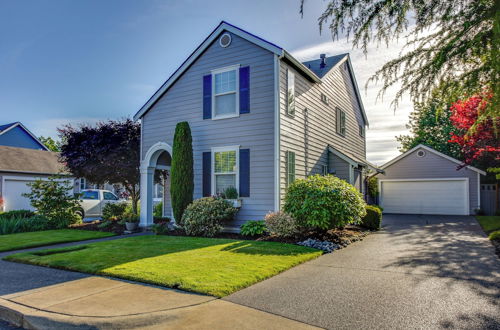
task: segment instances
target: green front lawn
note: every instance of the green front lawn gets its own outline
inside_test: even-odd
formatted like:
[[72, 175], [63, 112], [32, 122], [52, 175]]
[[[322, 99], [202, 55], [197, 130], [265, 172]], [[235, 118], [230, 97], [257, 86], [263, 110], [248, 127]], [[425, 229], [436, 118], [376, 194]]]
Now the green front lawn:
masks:
[[229, 294], [272, 276], [301, 263], [321, 255], [322, 251], [295, 245], [272, 242], [168, 236], [139, 236], [122, 239], [89, 244], [77, 247], [21, 253], [4, 258], [8, 260], [110, 276], [149, 283], [221, 297]]
[[34, 232], [16, 233], [17, 234], [0, 235], [0, 252], [49, 245], [70, 242], [87, 240], [113, 236], [113, 233], [102, 232], [70, 229], [63, 229], [59, 230], [51, 230]]
[[494, 239], [500, 235], [500, 216], [476, 216], [476, 218], [481, 226], [487, 235], [488, 234], [490, 239]]

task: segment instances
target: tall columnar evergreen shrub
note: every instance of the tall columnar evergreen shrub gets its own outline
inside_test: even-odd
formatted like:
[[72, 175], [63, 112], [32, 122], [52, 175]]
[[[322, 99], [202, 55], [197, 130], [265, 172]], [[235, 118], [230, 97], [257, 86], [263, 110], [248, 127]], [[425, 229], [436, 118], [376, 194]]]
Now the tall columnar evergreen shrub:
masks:
[[171, 168], [171, 181], [170, 188], [173, 213], [176, 221], [181, 224], [183, 214], [186, 208], [193, 200], [194, 181], [193, 168], [193, 156], [191, 130], [188, 122], [181, 122], [177, 124], [174, 137]]

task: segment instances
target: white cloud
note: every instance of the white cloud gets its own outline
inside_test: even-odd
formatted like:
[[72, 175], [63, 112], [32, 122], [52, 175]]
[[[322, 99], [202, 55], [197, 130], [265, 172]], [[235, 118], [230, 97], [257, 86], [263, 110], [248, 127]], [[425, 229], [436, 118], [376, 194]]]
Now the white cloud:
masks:
[[301, 61], [305, 61], [317, 58], [319, 54], [324, 53], [328, 56], [344, 53], [350, 53], [352, 63], [370, 125], [367, 135], [367, 157], [369, 161], [380, 165], [399, 155], [398, 146], [395, 136], [409, 133], [405, 126], [408, 121], [408, 117], [413, 108], [408, 95], [404, 95], [395, 112], [390, 104], [400, 86], [395, 86], [386, 92], [382, 98], [376, 98], [381, 86], [372, 82], [365, 88], [368, 79], [386, 62], [398, 56], [402, 49], [404, 43], [391, 43], [387, 48], [382, 45], [378, 48], [374, 45], [368, 47], [368, 55], [364, 55], [361, 49], [352, 49], [352, 44], [344, 38], [334, 42], [330, 41], [293, 50], [292, 54]]

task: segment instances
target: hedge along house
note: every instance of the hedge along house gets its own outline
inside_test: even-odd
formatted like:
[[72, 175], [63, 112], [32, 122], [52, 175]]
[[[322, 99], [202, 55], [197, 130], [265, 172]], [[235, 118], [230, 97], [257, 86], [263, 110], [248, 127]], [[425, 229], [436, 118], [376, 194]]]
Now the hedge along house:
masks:
[[[190, 123], [193, 141], [195, 198], [219, 194], [229, 187], [236, 187], [242, 206], [233, 225], [237, 229], [244, 221], [261, 219], [270, 211], [279, 210], [288, 185], [296, 179], [315, 174], [334, 174], [356, 186], [364, 192], [364, 179], [367, 170], [365, 130], [368, 122], [361, 100], [348, 54], [327, 57], [322, 55], [318, 59], [302, 63], [280, 47], [228, 23], [222, 21], [135, 115], [134, 120], [141, 120], [141, 226], [149, 226], [152, 222], [153, 177], [155, 169], [169, 169], [172, 151], [172, 143], [176, 124], [184, 120]], [[171, 215], [169, 196], [165, 196], [164, 215]]]

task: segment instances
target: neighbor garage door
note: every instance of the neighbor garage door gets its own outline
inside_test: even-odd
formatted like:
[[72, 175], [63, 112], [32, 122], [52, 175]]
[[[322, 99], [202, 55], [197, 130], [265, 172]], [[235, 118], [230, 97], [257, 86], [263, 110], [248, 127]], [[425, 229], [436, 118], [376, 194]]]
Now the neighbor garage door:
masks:
[[438, 180], [423, 180], [380, 180], [381, 196], [381, 205], [386, 213], [417, 214], [436, 214], [465, 215], [469, 215], [468, 196], [468, 181], [463, 179], [455, 180], [448, 179]]
[[4, 185], [3, 189], [5, 208], [6, 211], [21, 209], [27, 209], [31, 210], [33, 209], [30, 204], [30, 200], [27, 198], [22, 196], [22, 194], [30, 192], [30, 188], [26, 184], [33, 181], [27, 180], [17, 180], [5, 178]]

